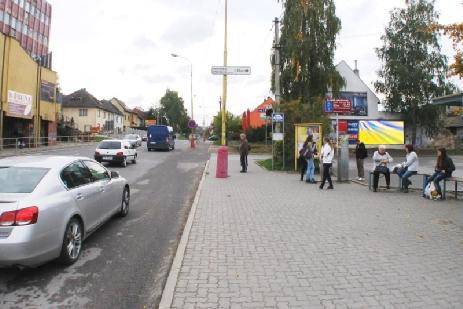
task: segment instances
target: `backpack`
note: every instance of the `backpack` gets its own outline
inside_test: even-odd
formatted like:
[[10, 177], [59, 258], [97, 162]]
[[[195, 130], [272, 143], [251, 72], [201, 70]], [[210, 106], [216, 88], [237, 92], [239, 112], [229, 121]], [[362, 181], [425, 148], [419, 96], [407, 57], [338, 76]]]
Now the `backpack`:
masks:
[[306, 150], [304, 154], [304, 157], [307, 159], [313, 159], [313, 158], [316, 153], [316, 144], [315, 146], [314, 144], [310, 146], [308, 145]]
[[448, 158], [449, 160], [449, 170], [450, 172], [454, 172], [456, 169], [456, 168], [452, 159], [450, 157]]

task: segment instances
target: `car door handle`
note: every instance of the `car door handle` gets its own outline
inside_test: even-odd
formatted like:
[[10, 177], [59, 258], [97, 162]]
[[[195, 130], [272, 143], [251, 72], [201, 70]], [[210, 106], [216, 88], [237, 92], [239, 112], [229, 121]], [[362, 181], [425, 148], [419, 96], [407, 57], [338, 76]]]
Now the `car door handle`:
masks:
[[76, 198], [78, 200], [83, 200], [84, 198], [84, 197], [81, 193], [77, 193]]

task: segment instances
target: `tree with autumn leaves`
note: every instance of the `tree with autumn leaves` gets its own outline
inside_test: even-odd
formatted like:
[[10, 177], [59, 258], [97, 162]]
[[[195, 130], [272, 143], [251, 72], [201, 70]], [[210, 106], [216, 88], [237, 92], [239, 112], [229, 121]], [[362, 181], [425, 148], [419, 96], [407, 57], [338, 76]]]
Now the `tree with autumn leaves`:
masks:
[[451, 38], [456, 54], [454, 58], [454, 62], [450, 65], [451, 73], [452, 75], [457, 76], [461, 79], [463, 78], [463, 23], [457, 23], [453, 24], [447, 25], [434, 24], [431, 28], [432, 31], [436, 31], [436, 30], [441, 32], [445, 35]]

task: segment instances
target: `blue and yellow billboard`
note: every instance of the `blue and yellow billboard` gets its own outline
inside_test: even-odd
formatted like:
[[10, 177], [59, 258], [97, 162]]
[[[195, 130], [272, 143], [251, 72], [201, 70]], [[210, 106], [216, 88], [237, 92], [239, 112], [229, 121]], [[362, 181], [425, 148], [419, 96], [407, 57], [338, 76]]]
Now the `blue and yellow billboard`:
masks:
[[377, 121], [359, 121], [359, 137], [360, 141], [367, 145], [401, 145], [405, 143], [404, 122], [402, 121], [384, 121], [381, 120]]

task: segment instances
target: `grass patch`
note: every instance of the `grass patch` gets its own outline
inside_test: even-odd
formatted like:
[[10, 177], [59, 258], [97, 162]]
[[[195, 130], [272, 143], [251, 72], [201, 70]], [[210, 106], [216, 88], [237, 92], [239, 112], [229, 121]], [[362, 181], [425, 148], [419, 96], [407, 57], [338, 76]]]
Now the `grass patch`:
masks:
[[[264, 168], [269, 171], [272, 171], [272, 161], [274, 161], [270, 158], [271, 159], [261, 160], [257, 161], [256, 163], [260, 166]], [[276, 161], [274, 165], [273, 171], [293, 171], [292, 167], [286, 166], [284, 170], [283, 167], [282, 162], [280, 162]]]

